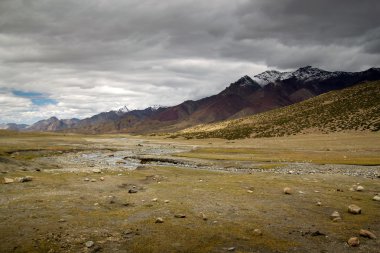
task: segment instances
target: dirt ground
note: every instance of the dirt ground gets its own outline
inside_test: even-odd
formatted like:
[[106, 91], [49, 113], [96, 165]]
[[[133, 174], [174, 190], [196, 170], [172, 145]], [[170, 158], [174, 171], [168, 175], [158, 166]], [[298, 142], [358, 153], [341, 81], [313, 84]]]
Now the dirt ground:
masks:
[[[235, 141], [217, 140], [174, 140], [161, 137], [141, 137], [121, 135], [86, 136], [74, 135], [0, 135], [0, 180], [0, 252], [250, 252], [377, 252], [380, 247], [379, 238], [371, 239], [359, 236], [359, 229], [366, 229], [380, 237], [380, 201], [374, 201], [373, 197], [380, 192], [380, 139], [378, 134], [351, 134], [297, 136], [285, 138], [248, 139]], [[352, 214], [347, 212], [349, 204], [357, 204], [361, 209], [361, 214]], [[359, 247], [350, 247], [346, 241], [351, 237], [359, 237], [360, 243]], [[338, 210], [342, 219], [336, 222], [332, 221], [329, 215]], [[17, 178], [31, 176], [33, 181], [20, 183]], [[283, 194], [284, 187], [291, 187], [291, 194]], [[13, 183], [5, 184], [4, 178], [13, 179]], [[355, 190], [359, 185], [363, 187], [362, 191]]]

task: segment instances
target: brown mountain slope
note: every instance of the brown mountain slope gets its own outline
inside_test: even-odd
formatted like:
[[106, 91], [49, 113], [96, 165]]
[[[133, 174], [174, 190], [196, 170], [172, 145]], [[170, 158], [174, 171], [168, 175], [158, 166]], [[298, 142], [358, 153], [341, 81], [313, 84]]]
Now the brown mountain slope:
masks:
[[172, 137], [183, 136], [187, 138], [222, 138], [231, 139], [251, 137], [271, 137], [297, 134], [312, 131], [319, 131], [325, 133], [351, 130], [360, 131], [380, 131], [380, 81], [364, 83], [341, 90], [329, 92], [296, 104], [248, 117], [211, 124], [197, 126], [183, 130]]

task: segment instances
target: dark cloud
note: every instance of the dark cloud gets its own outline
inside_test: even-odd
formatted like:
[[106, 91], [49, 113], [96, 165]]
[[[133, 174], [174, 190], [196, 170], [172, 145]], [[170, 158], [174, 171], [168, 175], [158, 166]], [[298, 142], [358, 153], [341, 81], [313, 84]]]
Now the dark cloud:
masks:
[[[159, 2], [155, 0], [64, 0], [51, 1], [39, 0], [1, 0], [0, 5], [0, 90], [17, 90], [44, 94], [58, 103], [38, 106], [13, 96], [11, 92], [4, 92], [0, 101], [2, 108], [1, 121], [9, 121], [23, 118], [30, 122], [42, 117], [56, 115], [60, 117], [86, 117], [98, 112], [117, 108], [125, 104], [130, 108], [141, 108], [155, 104], [173, 105], [187, 99], [195, 99], [216, 93], [244, 74], [254, 75], [269, 68], [284, 70], [310, 65], [327, 69], [356, 71], [380, 64], [380, 18], [380, 2], [376, 0], [320, 0], [316, 1], [294, 0], [213, 0], [205, 1], [183, 0], [168, 0]], [[14, 106], [23, 117], [12, 117], [12, 101], [24, 101], [24, 111], [20, 111], [20, 105]]]

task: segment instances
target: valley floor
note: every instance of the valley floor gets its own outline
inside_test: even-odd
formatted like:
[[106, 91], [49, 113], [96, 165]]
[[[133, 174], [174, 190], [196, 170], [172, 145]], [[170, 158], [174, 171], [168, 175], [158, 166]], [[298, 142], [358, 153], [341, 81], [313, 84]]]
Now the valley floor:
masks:
[[[376, 133], [354, 133], [323, 135], [308, 135], [277, 138], [248, 139], [232, 141], [217, 139], [199, 140], [169, 139], [162, 137], [141, 137], [122, 135], [107, 135], [95, 136], [48, 134], [20, 134], [0, 133], [0, 172], [2, 182], [0, 186], [0, 252], [252, 252], [377, 252], [380, 247], [379, 239], [371, 239], [359, 236], [359, 229], [366, 229], [380, 237], [380, 202], [372, 199], [380, 193], [380, 135]], [[351, 237], [359, 237], [360, 243], [359, 247], [350, 247], [346, 241]], [[352, 214], [347, 211], [351, 203], [361, 207], [361, 214]], [[342, 219], [336, 222], [331, 221], [330, 215], [337, 210]], [[32, 180], [28, 182], [17, 182], [18, 178], [31, 176]], [[290, 187], [290, 195], [283, 192], [285, 187]], [[6, 179], [14, 182], [5, 184]]]

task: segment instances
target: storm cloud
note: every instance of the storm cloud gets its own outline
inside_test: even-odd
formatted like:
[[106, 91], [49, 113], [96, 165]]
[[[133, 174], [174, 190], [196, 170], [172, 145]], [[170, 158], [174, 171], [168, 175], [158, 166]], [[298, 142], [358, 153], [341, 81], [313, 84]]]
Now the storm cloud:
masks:
[[[294, 0], [211, 0], [207, 1], [179, 0], [156, 1], [152, 0], [32, 0], [1, 0], [0, 8], [0, 123], [17, 122], [31, 123], [37, 120], [53, 116], [62, 118], [87, 117], [97, 113], [126, 106], [132, 109], [139, 109], [154, 105], [173, 105], [189, 99], [196, 99], [217, 93], [230, 83], [247, 74], [252, 76], [268, 69], [289, 70], [309, 65], [329, 70], [358, 71], [380, 65], [380, 0], [320, 0], [316, 1]], [[35, 103], [27, 96], [19, 96], [26, 93], [39, 94], [40, 103]]]

